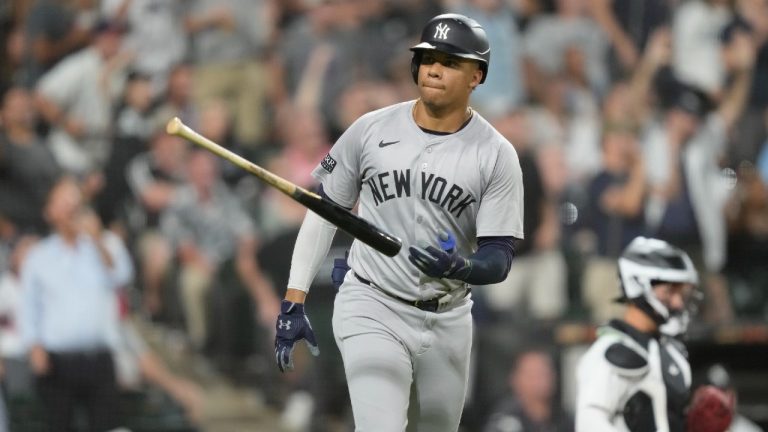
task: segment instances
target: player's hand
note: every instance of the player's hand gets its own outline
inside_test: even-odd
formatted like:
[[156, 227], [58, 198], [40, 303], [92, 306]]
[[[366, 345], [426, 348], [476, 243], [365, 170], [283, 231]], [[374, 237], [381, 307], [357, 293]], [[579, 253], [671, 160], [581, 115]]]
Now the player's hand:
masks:
[[277, 319], [276, 326], [275, 353], [277, 364], [281, 372], [293, 369], [293, 355], [294, 345], [297, 341], [304, 340], [309, 348], [310, 352], [315, 356], [319, 355], [319, 349], [317, 345], [316, 339], [309, 320], [304, 311], [304, 305], [300, 303], [295, 303], [284, 299], [281, 303], [281, 312]]
[[409, 261], [425, 274], [434, 278], [445, 278], [462, 280], [467, 277], [471, 269], [471, 262], [457, 253], [455, 238], [449, 233], [445, 232], [441, 232], [438, 239], [440, 245], [439, 249], [433, 246], [421, 247], [409, 246]]

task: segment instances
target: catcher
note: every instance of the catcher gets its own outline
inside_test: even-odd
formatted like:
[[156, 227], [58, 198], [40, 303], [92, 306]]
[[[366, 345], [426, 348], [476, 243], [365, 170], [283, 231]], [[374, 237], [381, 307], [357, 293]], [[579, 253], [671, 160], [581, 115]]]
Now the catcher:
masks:
[[698, 276], [689, 256], [683, 251], [661, 240], [638, 237], [629, 244], [618, 261], [621, 295], [617, 301], [625, 303], [627, 307], [622, 319], [613, 320], [598, 330], [598, 338], [582, 358], [577, 373], [578, 387], [576, 417], [576, 432], [630, 431], [635, 432], [665, 431], [676, 432], [723, 432], [727, 430], [732, 418], [733, 408], [732, 400], [725, 396], [722, 391], [712, 386], [698, 388], [693, 398], [690, 397], [691, 373], [685, 348], [677, 337], [685, 333], [692, 309], [700, 293], [697, 288]]

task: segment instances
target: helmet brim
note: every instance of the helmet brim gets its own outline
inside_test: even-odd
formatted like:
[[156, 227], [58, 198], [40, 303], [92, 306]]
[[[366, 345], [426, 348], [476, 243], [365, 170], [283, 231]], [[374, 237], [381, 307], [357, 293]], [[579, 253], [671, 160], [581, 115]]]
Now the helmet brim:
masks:
[[422, 42], [410, 48], [410, 50], [415, 52], [420, 51], [439, 51], [462, 58], [474, 60], [483, 63], [487, 63], [483, 56], [487, 53], [468, 53], [463, 49], [454, 46], [450, 44], [440, 43]]

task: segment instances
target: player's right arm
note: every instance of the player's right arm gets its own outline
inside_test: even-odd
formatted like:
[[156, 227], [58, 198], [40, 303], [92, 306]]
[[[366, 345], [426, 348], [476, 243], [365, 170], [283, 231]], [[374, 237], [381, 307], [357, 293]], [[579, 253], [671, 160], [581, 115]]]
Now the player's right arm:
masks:
[[[319, 193], [322, 197], [348, 209], [353, 208], [358, 198], [360, 190], [360, 167], [364, 122], [358, 119], [338, 139], [331, 150], [314, 170], [312, 175], [320, 184]], [[303, 303], [310, 286], [329, 249], [337, 228], [332, 224], [311, 211], [307, 211], [305, 218], [298, 234], [293, 253], [288, 285], [285, 299], [297, 303]]]
[[[338, 139], [331, 150], [312, 172], [313, 177], [320, 183], [319, 193], [322, 197], [348, 209], [354, 208], [359, 196], [360, 188], [362, 145], [364, 132], [370, 113], [355, 121]], [[285, 299], [297, 303], [303, 303], [310, 286], [329, 249], [337, 227], [311, 211], [308, 211], [299, 232], [293, 253], [288, 285]]]
[[[293, 369], [292, 358], [295, 341], [305, 340], [314, 356], [319, 354], [313, 330], [304, 310], [304, 303], [311, 284], [329, 250], [337, 227], [311, 211], [307, 211], [305, 218], [299, 231], [293, 252], [289, 277], [285, 298], [281, 303], [281, 311], [276, 323], [275, 355], [277, 364], [281, 371]], [[329, 153], [313, 172], [313, 176], [321, 183], [320, 193], [323, 199], [329, 199], [346, 208], [352, 208], [357, 200], [359, 192], [359, 180], [362, 126], [359, 119], [341, 136]]]
[[292, 258], [288, 285], [285, 297], [281, 304], [280, 312], [276, 323], [275, 356], [278, 367], [282, 372], [293, 369], [293, 353], [294, 345], [297, 341], [305, 340], [312, 354], [316, 356], [319, 352], [314, 333], [308, 318], [305, 313], [304, 304], [310, 285], [329, 249], [337, 227], [308, 210], [298, 234]]
[[307, 211], [296, 241], [293, 252], [288, 284], [285, 299], [297, 303], [304, 303], [307, 293], [312, 282], [329, 250], [337, 229], [337, 227], [311, 211]]

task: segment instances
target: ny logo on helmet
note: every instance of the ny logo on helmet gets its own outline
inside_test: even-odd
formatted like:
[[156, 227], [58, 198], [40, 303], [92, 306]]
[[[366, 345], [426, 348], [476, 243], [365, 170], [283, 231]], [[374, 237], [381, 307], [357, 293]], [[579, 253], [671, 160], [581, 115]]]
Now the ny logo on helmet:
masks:
[[435, 31], [436, 29], [434, 36], [432, 36], [436, 39], [443, 39], [443, 40], [447, 39], [447, 34], [450, 29], [446, 24], [442, 23], [441, 23], [436, 26]]
[[286, 321], [280, 320], [279, 319], [278, 328], [279, 329], [291, 330], [291, 321], [287, 320]]

